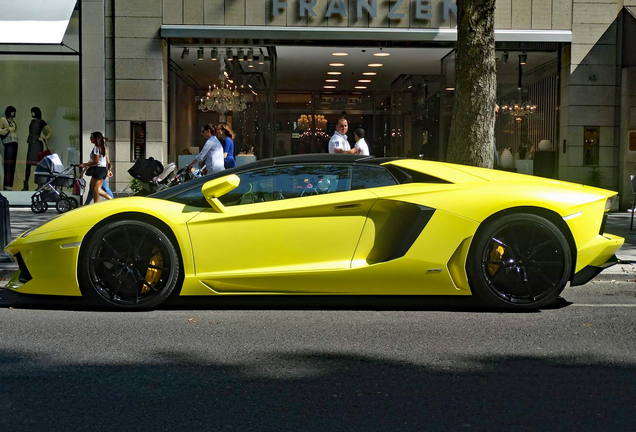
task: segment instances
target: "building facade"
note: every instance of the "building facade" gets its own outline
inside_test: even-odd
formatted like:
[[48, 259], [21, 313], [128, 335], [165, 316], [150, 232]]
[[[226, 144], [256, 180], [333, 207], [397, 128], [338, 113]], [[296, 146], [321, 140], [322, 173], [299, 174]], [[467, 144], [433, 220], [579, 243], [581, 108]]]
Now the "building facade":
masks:
[[[110, 138], [111, 158], [115, 165], [114, 190], [124, 190], [131, 180], [127, 172], [136, 157], [151, 157], [165, 162], [177, 162], [201, 144], [199, 130], [206, 122], [228, 122], [235, 129], [237, 150], [262, 158], [284, 154], [322, 151], [338, 117], [345, 115], [351, 123], [350, 132], [362, 126], [376, 154], [418, 157], [443, 160], [453, 106], [454, 44], [456, 37], [455, 5], [451, 0], [410, 0], [383, 2], [368, 0], [81, 0], [78, 5], [80, 36], [81, 154], [86, 161], [91, 148], [89, 133], [98, 129]], [[498, 0], [495, 15], [498, 67], [498, 103], [501, 107], [495, 130], [502, 163], [505, 150], [521, 161], [505, 168], [603, 187], [620, 191], [622, 208], [631, 205], [630, 174], [636, 174], [636, 64], [633, 51], [636, 0]], [[514, 110], [514, 104], [533, 107], [530, 114]], [[0, 109], [6, 106], [0, 89]]]

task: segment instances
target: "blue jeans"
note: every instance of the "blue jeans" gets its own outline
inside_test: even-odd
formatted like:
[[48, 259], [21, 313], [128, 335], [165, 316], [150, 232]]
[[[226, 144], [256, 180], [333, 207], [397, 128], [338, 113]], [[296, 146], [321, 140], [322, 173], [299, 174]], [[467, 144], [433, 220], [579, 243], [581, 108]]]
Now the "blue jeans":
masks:
[[[109, 177], [105, 178], [102, 184], [102, 190], [104, 190], [112, 199], [113, 195], [113, 194], [108, 185], [108, 178]], [[84, 205], [87, 205], [91, 203], [93, 199], [93, 195], [92, 191], [89, 190], [88, 197]]]

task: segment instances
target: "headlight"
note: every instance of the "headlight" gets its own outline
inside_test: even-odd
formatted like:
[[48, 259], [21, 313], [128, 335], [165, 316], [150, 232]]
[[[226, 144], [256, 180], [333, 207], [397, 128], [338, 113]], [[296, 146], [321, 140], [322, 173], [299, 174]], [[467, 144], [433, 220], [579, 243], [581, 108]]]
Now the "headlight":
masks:
[[617, 196], [618, 195], [614, 195], [606, 200], [604, 212], [605, 211], [606, 213], [609, 212]]

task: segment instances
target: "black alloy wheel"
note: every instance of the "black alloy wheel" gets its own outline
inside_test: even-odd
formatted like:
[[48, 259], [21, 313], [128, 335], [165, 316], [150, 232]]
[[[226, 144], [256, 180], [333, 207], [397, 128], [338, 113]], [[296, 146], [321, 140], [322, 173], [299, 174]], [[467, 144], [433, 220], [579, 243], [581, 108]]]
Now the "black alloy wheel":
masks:
[[492, 221], [478, 231], [468, 255], [467, 272], [469, 282], [474, 294], [488, 305], [522, 309], [534, 309], [546, 306], [555, 301], [565, 287], [571, 275], [572, 257], [569, 245], [563, 233], [550, 221], [537, 215], [520, 213], [507, 215]]
[[71, 209], [76, 209], [78, 207], [78, 203], [77, 199], [73, 198], [74, 197], [70, 197], [66, 199], [68, 199], [71, 205]]
[[56, 202], [56, 210], [60, 213], [64, 213], [70, 210], [72, 207], [70, 200], [69, 200], [65, 198], [62, 198]]
[[136, 220], [121, 220], [108, 223], [90, 236], [80, 255], [79, 278], [83, 294], [98, 300], [102, 304], [128, 309], [146, 309], [158, 306], [171, 294], [177, 284], [180, 268], [180, 264], [177, 252], [170, 238], [158, 228], [148, 223]]

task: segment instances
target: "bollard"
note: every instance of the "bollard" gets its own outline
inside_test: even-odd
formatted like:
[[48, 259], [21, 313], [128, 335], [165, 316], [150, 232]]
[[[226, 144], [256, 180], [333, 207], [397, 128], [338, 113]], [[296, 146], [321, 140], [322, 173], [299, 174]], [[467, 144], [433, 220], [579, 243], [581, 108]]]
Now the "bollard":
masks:
[[3, 196], [0, 191], [0, 262], [12, 261], [11, 257], [4, 251], [4, 247], [9, 243], [11, 237], [10, 230], [10, 224], [9, 203], [7, 198]]

